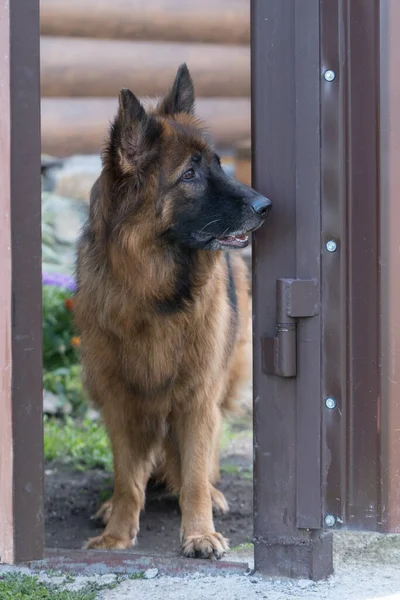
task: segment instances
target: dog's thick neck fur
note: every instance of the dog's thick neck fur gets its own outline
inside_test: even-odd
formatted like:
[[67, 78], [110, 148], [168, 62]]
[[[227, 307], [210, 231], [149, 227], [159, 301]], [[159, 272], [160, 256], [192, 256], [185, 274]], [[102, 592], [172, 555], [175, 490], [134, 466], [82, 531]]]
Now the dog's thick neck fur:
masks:
[[[193, 301], [193, 291], [200, 292], [203, 287], [213, 285], [214, 276], [221, 270], [221, 251], [214, 251], [191, 248], [171, 243], [160, 236], [155, 235], [153, 230], [147, 231], [148, 213], [156, 203], [146, 203], [146, 199], [141, 198], [139, 189], [133, 203], [142, 208], [129, 219], [123, 218], [123, 208], [120, 217], [114, 206], [124, 206], [124, 195], [127, 191], [123, 185], [117, 186], [112, 181], [110, 171], [106, 166], [92, 191], [90, 215], [86, 238], [89, 253], [101, 257], [102, 269], [101, 278], [124, 288], [131, 301], [147, 307], [153, 306], [156, 313], [167, 314], [178, 312]], [[111, 209], [115, 215], [114, 226], [110, 228], [110, 215]], [[119, 193], [121, 197], [115, 197]]]

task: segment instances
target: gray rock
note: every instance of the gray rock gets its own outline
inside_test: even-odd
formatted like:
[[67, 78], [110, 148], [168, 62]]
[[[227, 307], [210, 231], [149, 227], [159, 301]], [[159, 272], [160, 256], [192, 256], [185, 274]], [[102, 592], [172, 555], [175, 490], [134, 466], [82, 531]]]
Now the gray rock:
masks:
[[48, 192], [52, 191], [54, 188], [56, 179], [55, 174], [62, 168], [63, 164], [63, 160], [47, 155], [42, 155], [41, 160], [42, 189], [43, 191]]
[[301, 579], [299, 581], [298, 579], [297, 585], [302, 589], [306, 589], [312, 586], [313, 586], [313, 582], [311, 580]]
[[156, 578], [159, 572], [157, 568], [153, 568], [146, 570], [144, 573], [144, 578], [147, 579], [152, 579]]
[[72, 405], [68, 402], [61, 403], [57, 395], [47, 390], [43, 390], [43, 412], [46, 414], [51, 416], [63, 414], [66, 415], [71, 414], [72, 410]]
[[64, 245], [74, 245], [78, 238], [82, 225], [82, 221], [81, 216], [77, 210], [70, 206], [66, 203], [55, 215], [54, 226], [54, 233], [56, 241]]
[[47, 272], [59, 272], [72, 275], [74, 271], [74, 267], [76, 255], [76, 242], [80, 232], [81, 228], [87, 217], [88, 209], [88, 204], [46, 192], [42, 193], [42, 252], [43, 270]]
[[94, 408], [89, 408], [87, 412], [87, 418], [93, 421], [97, 421], [101, 420], [101, 415], [99, 411]]
[[91, 155], [85, 156], [77, 155], [64, 160], [61, 168], [50, 169], [47, 174], [47, 178], [53, 178], [54, 182], [54, 193], [69, 198], [82, 201], [88, 203], [90, 198], [90, 192], [94, 183], [99, 176], [101, 171], [101, 160], [99, 155]]
[[43, 409], [44, 413], [50, 415], [56, 415], [59, 411], [59, 401], [57, 396], [48, 390], [43, 390]]

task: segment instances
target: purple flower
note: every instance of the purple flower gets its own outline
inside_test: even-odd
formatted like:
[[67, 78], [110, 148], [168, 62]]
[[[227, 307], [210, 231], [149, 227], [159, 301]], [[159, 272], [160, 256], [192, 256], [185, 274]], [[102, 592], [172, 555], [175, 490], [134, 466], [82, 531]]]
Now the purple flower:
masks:
[[76, 283], [72, 276], [60, 273], [46, 273], [42, 272], [42, 285], [51, 285], [59, 287], [64, 288], [70, 291], [76, 291]]

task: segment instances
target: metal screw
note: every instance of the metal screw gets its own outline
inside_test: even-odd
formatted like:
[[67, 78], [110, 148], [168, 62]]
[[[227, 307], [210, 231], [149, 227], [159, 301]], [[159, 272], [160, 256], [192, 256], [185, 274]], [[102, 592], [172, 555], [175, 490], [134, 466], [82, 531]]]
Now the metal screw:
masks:
[[331, 82], [335, 79], [336, 75], [334, 71], [332, 70], [327, 70], [324, 74], [324, 78], [326, 81]]
[[332, 515], [329, 515], [329, 514], [325, 516], [325, 522], [326, 526], [331, 527], [333, 527], [334, 526], [336, 522], [336, 518]]
[[337, 243], [333, 240], [329, 240], [326, 244], [326, 249], [327, 251], [332, 253], [336, 251], [337, 249]]
[[328, 409], [332, 410], [336, 408], [337, 404], [335, 399], [331, 397], [329, 397], [325, 400], [325, 404]]

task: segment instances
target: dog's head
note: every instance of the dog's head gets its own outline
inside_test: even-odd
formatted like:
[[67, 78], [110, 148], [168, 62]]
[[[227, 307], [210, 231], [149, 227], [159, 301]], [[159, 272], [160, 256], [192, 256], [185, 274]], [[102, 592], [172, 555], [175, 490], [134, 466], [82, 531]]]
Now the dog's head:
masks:
[[122, 221], [138, 225], [146, 214], [146, 221], [152, 223], [155, 237], [181, 246], [214, 250], [224, 247], [237, 248], [245, 247], [249, 242], [246, 233], [256, 229], [262, 224], [271, 206], [271, 201], [228, 176], [221, 167], [220, 159], [209, 143], [202, 124], [194, 114], [195, 97], [193, 83], [186, 65], [182, 65], [179, 69], [174, 83], [169, 93], [161, 100], [156, 108], [146, 112], [145, 108], [131, 91], [125, 89], [120, 92], [118, 113], [111, 129], [110, 138], [104, 157], [104, 166], [107, 173], [114, 205], [108, 213], [112, 228]]

